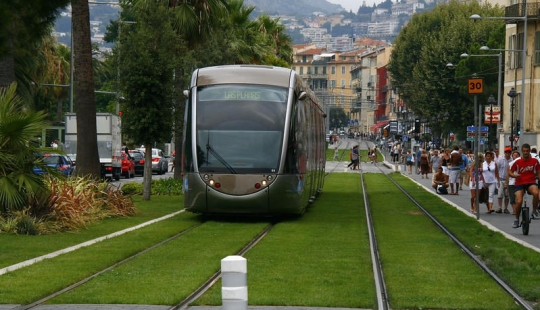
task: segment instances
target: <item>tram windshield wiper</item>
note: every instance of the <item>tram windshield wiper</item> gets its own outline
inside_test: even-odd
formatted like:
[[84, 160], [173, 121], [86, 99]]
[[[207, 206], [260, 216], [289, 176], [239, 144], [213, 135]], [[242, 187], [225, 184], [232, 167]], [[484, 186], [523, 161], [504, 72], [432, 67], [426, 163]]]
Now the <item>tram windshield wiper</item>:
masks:
[[208, 152], [209, 152], [222, 164], [233, 174], [237, 174], [237, 173], [233, 167], [222, 157], [215, 150], [207, 141], [206, 148]]

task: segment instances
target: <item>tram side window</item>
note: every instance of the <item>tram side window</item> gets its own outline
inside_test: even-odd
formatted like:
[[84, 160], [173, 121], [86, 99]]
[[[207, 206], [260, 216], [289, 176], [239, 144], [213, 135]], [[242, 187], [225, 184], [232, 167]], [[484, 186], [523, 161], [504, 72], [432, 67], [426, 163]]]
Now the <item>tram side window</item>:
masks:
[[287, 148], [286, 157], [284, 168], [284, 173], [298, 173], [297, 164], [297, 141], [296, 139], [298, 126], [297, 125], [298, 121], [297, 116], [297, 102], [295, 98], [291, 111], [292, 111], [290, 119], [290, 124], [289, 128]]
[[182, 153], [183, 155], [183, 169], [187, 172], [193, 172], [194, 170], [192, 148], [192, 113], [191, 100], [187, 100], [186, 104], [184, 124], [184, 140]]

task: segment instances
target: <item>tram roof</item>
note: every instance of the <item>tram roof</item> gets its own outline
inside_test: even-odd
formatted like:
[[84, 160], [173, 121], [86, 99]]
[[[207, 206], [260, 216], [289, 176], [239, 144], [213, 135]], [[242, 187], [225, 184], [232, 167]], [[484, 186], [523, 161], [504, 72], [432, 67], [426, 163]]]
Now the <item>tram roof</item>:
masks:
[[222, 66], [208, 67], [199, 69], [196, 78], [196, 85], [200, 86], [218, 84], [228, 84], [233, 83], [244, 84], [242, 83], [251, 84], [272, 85], [274, 86], [289, 87], [292, 70], [287, 68], [256, 65], [228, 65], [226, 66]]

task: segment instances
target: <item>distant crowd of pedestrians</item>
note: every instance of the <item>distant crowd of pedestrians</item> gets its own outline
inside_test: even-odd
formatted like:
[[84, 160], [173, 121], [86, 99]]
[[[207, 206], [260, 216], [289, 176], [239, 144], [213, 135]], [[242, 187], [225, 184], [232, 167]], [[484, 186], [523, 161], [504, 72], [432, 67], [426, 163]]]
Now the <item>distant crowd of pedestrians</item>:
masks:
[[[486, 204], [488, 214], [497, 213], [513, 214], [515, 219], [512, 227], [516, 228], [520, 226], [519, 218], [524, 196], [527, 192], [532, 198], [532, 219], [540, 219], [538, 204], [540, 200], [539, 182], [540, 178], [540, 159], [535, 148], [527, 144], [523, 144], [520, 149], [508, 146], [504, 148], [504, 154], [500, 155], [498, 150], [489, 150], [484, 153], [479, 153], [475, 156], [471, 150], [464, 152], [462, 148], [458, 146], [439, 150], [435, 149], [428, 150], [420, 148], [413, 153], [409, 148], [405, 153], [398, 144], [390, 150], [391, 160], [396, 163], [404, 163], [408, 174], [416, 173], [424, 179], [432, 173], [432, 186], [435, 191], [440, 194], [459, 195], [464, 185], [469, 188], [470, 196], [470, 212], [477, 214], [476, 203], [477, 198], [479, 204]], [[497, 208], [493, 206], [497, 199]]]

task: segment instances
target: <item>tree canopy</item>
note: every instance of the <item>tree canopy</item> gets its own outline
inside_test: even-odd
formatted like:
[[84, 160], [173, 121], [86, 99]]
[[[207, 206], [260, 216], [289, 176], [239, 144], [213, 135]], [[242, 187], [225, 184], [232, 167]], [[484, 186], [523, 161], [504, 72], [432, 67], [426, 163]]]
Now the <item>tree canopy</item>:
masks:
[[[500, 20], [488, 20], [477, 23], [470, 19], [471, 14], [480, 14], [484, 16], [503, 16], [503, 8], [486, 3], [481, 4], [475, 1], [463, 3], [455, 0], [436, 6], [433, 11], [415, 15], [407, 26], [403, 28], [395, 41], [388, 66], [388, 70], [391, 75], [391, 83], [407, 106], [417, 117], [429, 120], [435, 120], [446, 113], [449, 117], [444, 128], [438, 123], [433, 123], [434, 127], [439, 126], [439, 130], [452, 130], [464, 132], [467, 125], [473, 124], [474, 111], [472, 102], [473, 98], [466, 93], [466, 78], [473, 72], [464, 70], [455, 70], [446, 64], [451, 63], [455, 65], [460, 63], [462, 53], [477, 54], [479, 45], [485, 45], [488, 41], [497, 42], [497, 47], [504, 43], [504, 33], [500, 33], [504, 26], [504, 22]], [[467, 60], [467, 64], [483, 62], [498, 71], [498, 66], [495, 57], [480, 57]], [[497, 79], [496, 75], [486, 75], [486, 84], [490, 84]], [[481, 74], [488, 71], [481, 70], [480, 64], [477, 73]], [[478, 100], [487, 101], [488, 94]], [[459, 67], [465, 66], [461, 63]]]

